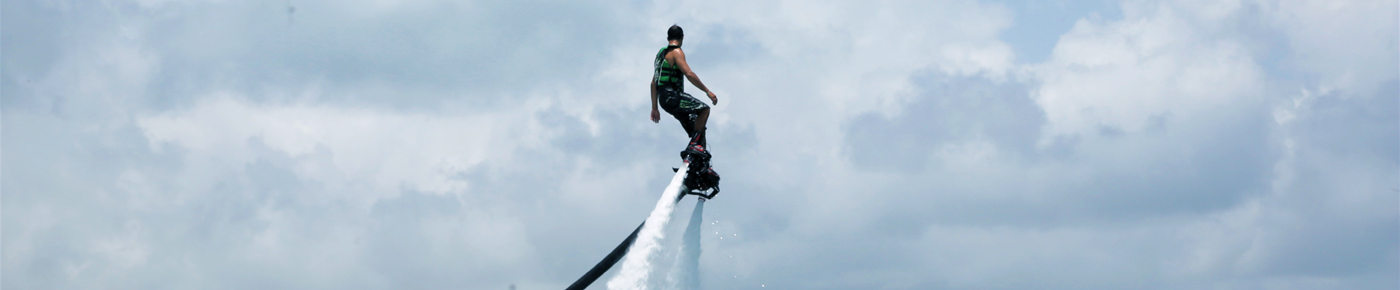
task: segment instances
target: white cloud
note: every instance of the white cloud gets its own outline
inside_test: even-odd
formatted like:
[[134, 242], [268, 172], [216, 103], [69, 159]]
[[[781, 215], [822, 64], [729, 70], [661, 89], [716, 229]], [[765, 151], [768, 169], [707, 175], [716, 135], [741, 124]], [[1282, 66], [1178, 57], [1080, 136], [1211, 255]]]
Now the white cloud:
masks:
[[[651, 22], [664, 28], [663, 23], [682, 22], [683, 27], [690, 25], [691, 42], [725, 40], [704, 38], [741, 31], [739, 45], [755, 44], [764, 56], [749, 63], [721, 65], [719, 70], [705, 74], [717, 76], [729, 87], [738, 85], [747, 90], [772, 91], [775, 87], [784, 89], [770, 94], [738, 94], [735, 99], [761, 97], [817, 102], [844, 116], [876, 110], [890, 114], [910, 99], [913, 88], [910, 77], [916, 74], [936, 71], [956, 75], [982, 75], [1000, 77], [1010, 69], [1013, 55], [1008, 46], [996, 39], [996, 34], [1010, 25], [1009, 13], [1002, 7], [970, 1], [923, 2], [789, 1], [760, 3], [707, 2], [656, 6], [658, 16]], [[741, 79], [731, 75], [750, 76]]]
[[137, 118], [137, 122], [156, 152], [173, 145], [195, 159], [211, 158], [210, 165], [228, 167], [220, 169], [237, 171], [261, 155], [248, 143], [259, 142], [278, 153], [297, 159], [325, 152], [329, 157], [326, 163], [309, 162], [296, 167], [300, 177], [323, 182], [330, 186], [351, 188], [364, 185], [370, 186], [359, 191], [378, 194], [360, 199], [355, 203], [367, 205], [396, 192], [402, 187], [433, 193], [451, 193], [466, 190], [470, 185], [453, 177], [458, 172], [485, 162], [507, 163], [516, 146], [543, 146], [539, 142], [552, 133], [531, 122], [529, 110], [458, 116], [435, 116], [420, 114], [386, 114], [365, 109], [331, 107], [311, 105], [258, 105], [245, 102], [243, 97], [223, 93], [201, 98], [207, 100], [190, 109]]
[[1237, 39], [1220, 37], [1206, 25], [1190, 22], [1197, 17], [1220, 19], [1220, 14], [1240, 13], [1239, 6], [1194, 10], [1190, 7], [1175, 7], [1169, 4], [1141, 3], [1139, 7], [1128, 5], [1125, 20], [1105, 23], [1082, 20], [1068, 33], [1062, 36], [1050, 60], [1033, 70], [1041, 87], [1035, 90], [1035, 100], [1044, 109], [1048, 121], [1042, 143], [1063, 135], [1093, 135], [1106, 129], [1135, 133], [1153, 126], [1179, 126], [1183, 120], [1203, 118], [1205, 114], [1236, 114], [1258, 104], [1264, 94], [1263, 74], [1250, 54]]
[[1259, 3], [1268, 15], [1267, 20], [1271, 21], [1285, 33], [1292, 53], [1288, 57], [1290, 65], [1295, 65], [1310, 78], [1316, 78], [1316, 86], [1324, 88], [1335, 88], [1349, 91], [1346, 95], [1370, 96], [1377, 91], [1377, 87], [1397, 77], [1397, 64], [1400, 60], [1397, 56], [1397, 23], [1397, 3], [1393, 1], [1369, 0], [1317, 1], [1284, 0], [1280, 1], [1263, 1]]

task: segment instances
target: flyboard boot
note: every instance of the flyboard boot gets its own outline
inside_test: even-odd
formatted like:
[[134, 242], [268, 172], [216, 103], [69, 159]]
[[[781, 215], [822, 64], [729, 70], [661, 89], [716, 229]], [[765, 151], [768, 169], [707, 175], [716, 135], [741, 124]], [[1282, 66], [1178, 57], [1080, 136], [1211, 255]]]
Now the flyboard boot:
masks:
[[684, 184], [689, 190], [688, 194], [694, 194], [706, 199], [711, 199], [720, 192], [718, 185], [720, 177], [712, 168], [710, 163], [711, 155], [708, 151], [705, 143], [704, 132], [701, 131], [694, 135], [684, 151], [680, 153], [681, 158], [687, 163], [687, 178]]

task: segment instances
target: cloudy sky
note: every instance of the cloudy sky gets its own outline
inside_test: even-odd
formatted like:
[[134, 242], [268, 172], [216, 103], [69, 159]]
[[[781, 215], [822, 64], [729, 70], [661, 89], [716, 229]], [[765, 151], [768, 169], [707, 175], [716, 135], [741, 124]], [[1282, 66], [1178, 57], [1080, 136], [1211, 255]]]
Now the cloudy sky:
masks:
[[[1388, 0], [984, 1], [438, 1], [434, 0], [72, 1], [5, 0], [0, 8], [0, 116], [3, 120], [0, 159], [0, 287], [7, 289], [509, 289], [560, 289], [581, 275], [647, 216], [670, 176], [686, 137], [673, 119], [650, 123], [647, 90], [652, 58], [673, 22], [686, 28], [685, 49], [693, 69], [720, 98], [711, 118], [710, 140], [725, 191], [706, 206], [700, 280], [707, 289], [1397, 289], [1400, 277], [1400, 7]], [[686, 200], [676, 215], [684, 219], [695, 202]]]

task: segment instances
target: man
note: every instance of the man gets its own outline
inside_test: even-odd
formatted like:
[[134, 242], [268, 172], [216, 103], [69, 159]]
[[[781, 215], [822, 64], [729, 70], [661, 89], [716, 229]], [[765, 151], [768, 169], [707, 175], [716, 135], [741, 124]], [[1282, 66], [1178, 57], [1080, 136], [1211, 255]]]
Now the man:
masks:
[[696, 178], [694, 183], [688, 182], [686, 186], [695, 191], [714, 190], [707, 198], [711, 197], [718, 192], [718, 176], [709, 165], [710, 154], [706, 148], [705, 134], [706, 124], [711, 108], [704, 103], [684, 92], [682, 78], [689, 79], [693, 85], [706, 93], [713, 103], [718, 103], [716, 95], [707, 88], [690, 68], [680, 47], [683, 41], [683, 30], [677, 25], [672, 25], [667, 32], [668, 46], [659, 51], [654, 62], [654, 76], [649, 83], [652, 103], [651, 119], [654, 123], [660, 120], [659, 106], [678, 120], [691, 139], [685, 150], [681, 154], [682, 158], [691, 163], [689, 169]]

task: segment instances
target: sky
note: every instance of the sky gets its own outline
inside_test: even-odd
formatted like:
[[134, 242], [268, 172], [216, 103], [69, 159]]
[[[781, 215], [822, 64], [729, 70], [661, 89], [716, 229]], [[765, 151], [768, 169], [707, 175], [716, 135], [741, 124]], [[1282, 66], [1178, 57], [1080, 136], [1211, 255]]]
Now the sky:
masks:
[[[646, 217], [675, 168], [687, 138], [674, 119], [648, 121], [651, 62], [672, 23], [685, 27], [685, 52], [692, 69], [719, 98], [710, 118], [709, 142], [723, 190], [704, 210], [699, 281], [704, 289], [1400, 289], [1400, 13], [1396, 1], [1196, 0], [976, 1], [712, 1], [163, 0], [47, 1], [3, 0], [0, 11], [0, 289], [561, 289], [588, 270]], [[688, 217], [695, 200], [686, 199], [675, 216]]]

